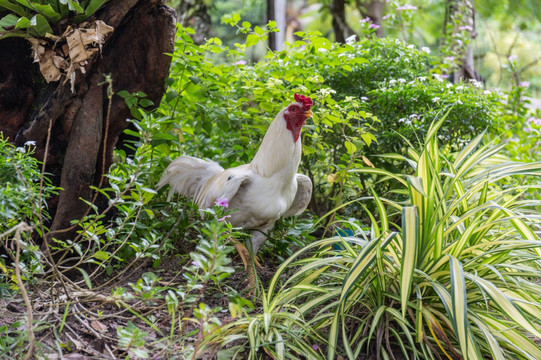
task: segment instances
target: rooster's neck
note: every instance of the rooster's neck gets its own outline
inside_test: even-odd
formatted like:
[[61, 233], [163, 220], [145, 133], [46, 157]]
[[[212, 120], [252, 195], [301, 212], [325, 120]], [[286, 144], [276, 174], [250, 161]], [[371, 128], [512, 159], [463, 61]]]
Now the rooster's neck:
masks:
[[265, 177], [270, 177], [279, 173], [283, 176], [293, 178], [297, 172], [301, 157], [301, 151], [302, 149], [300, 137], [295, 140], [291, 131], [287, 128], [287, 124], [283, 116], [284, 110], [282, 110], [269, 127], [264, 137], [260, 147], [251, 163], [252, 170], [258, 174]]

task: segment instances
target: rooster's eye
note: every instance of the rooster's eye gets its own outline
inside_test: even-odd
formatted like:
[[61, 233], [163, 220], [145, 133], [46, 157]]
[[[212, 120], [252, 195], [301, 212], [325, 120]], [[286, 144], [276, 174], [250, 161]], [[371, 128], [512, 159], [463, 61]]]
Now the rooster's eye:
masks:
[[295, 112], [298, 111], [298, 107], [296, 106], [291, 106], [290, 108], [290, 112], [291, 111]]

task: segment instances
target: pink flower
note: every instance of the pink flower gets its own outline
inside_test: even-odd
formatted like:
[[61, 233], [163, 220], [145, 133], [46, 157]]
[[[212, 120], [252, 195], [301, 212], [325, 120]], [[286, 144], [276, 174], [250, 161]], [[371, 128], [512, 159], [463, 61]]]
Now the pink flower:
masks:
[[313, 344], [312, 347], [314, 350], [314, 351], [318, 351], [319, 349], [318, 345], [317, 344]]
[[508, 58], [509, 61], [512, 61], [516, 59], [517, 58], [519, 57], [516, 55], [510, 55]]
[[376, 29], [380, 28], [380, 26], [376, 24], [370, 24], [369, 27], [371, 29]]
[[461, 31], [465, 31], [465, 30], [469, 31], [473, 31], [472, 27], [468, 25], [464, 25], [466, 26], [460, 26], [459, 29]]
[[440, 76], [445, 79], [448, 79], [449, 77], [449, 75], [443, 74]]
[[236, 66], [239, 65], [246, 65], [247, 62], [244, 60], [238, 60], [240, 61], [236, 61], [235, 63], [232, 64]]
[[215, 202], [214, 204], [218, 206], [225, 207], [223, 208], [228, 208], [229, 204], [228, 203], [228, 199], [226, 198], [218, 198]]
[[520, 82], [518, 86], [524, 88], [528, 88], [530, 86], [530, 82], [526, 81], [522, 81], [524, 82]]
[[225, 216], [217, 220], [220, 222], [224, 221], [226, 218], [230, 218], [232, 216], [230, 215], [225, 215]]

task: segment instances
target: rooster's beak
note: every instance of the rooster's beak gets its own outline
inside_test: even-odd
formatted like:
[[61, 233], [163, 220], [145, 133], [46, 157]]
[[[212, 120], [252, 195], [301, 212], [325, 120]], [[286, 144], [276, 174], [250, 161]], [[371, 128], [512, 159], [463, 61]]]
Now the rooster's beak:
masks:
[[313, 116], [313, 112], [310, 110], [308, 110], [304, 112], [304, 115], [308, 118], [312, 118]]

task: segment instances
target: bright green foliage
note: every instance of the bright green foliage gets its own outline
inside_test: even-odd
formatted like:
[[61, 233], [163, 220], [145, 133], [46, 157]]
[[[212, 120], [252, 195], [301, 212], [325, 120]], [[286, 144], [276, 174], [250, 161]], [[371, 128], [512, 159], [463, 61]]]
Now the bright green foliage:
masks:
[[[16, 147], [4, 139], [0, 134], [0, 198], [0, 234], [6, 233], [21, 222], [25, 222], [29, 225], [40, 235], [46, 229], [44, 223], [50, 219], [47, 211], [46, 200], [58, 190], [52, 186], [46, 174], [42, 175], [39, 167], [40, 163], [33, 157], [34, 148], [33, 144], [29, 143], [22, 147]], [[31, 241], [29, 232], [22, 232], [23, 240], [21, 250], [21, 256], [19, 264], [23, 275], [30, 281], [34, 281], [33, 274], [42, 273], [44, 265], [39, 261], [42, 255], [38, 250], [38, 246]], [[18, 290], [12, 266], [12, 258], [3, 255], [0, 259], [0, 297], [4, 296], [6, 289]], [[14, 234], [0, 236], [0, 245], [4, 249]], [[40, 191], [40, 181], [44, 182], [43, 187]]]
[[44, 37], [54, 35], [62, 35], [57, 33], [53, 29], [61, 20], [69, 18], [76, 24], [83, 22], [95, 13], [107, 0], [0, 0], [0, 12], [7, 11], [10, 13], [0, 19], [0, 39], [10, 37]]
[[[359, 188], [366, 189], [368, 185], [364, 181], [344, 183], [348, 169], [362, 167], [375, 160], [373, 155], [405, 149], [403, 136], [415, 143], [422, 141], [429, 122], [445, 108], [453, 107], [444, 125], [446, 140], [458, 144], [490, 126], [497, 104], [495, 95], [486, 96], [474, 86], [446, 84], [439, 76], [430, 74], [431, 59], [424, 50], [418, 50], [401, 42], [387, 39], [364, 39], [357, 43], [339, 45], [331, 43], [317, 33], [298, 33], [302, 38], [283, 51], [269, 54], [264, 61], [251, 66], [245, 63], [243, 50], [253, 43], [238, 44], [238, 51], [224, 48], [218, 38], [212, 38], [203, 46], [195, 45], [189, 35], [194, 30], [179, 28], [169, 87], [159, 110], [159, 131], [152, 134], [152, 143], [157, 150], [172, 158], [181, 153], [212, 159], [227, 167], [250, 162], [268, 125], [281, 108], [291, 102], [295, 92], [310, 96], [316, 101], [314, 119], [308, 122], [303, 133], [303, 160], [300, 170], [311, 177], [316, 188], [313, 206], [321, 213], [344, 199], [355, 196]], [[256, 26], [252, 31], [251, 24], [233, 16], [224, 20], [260, 42], [274, 29], [271, 23], [266, 30]], [[162, 167], [156, 167], [156, 176], [171, 161], [165, 157]], [[463, 131], [464, 123], [469, 127]]]
[[[541, 287], [534, 279], [540, 277], [539, 262], [540, 242], [534, 231], [540, 228], [539, 201], [522, 198], [526, 188], [518, 186], [501, 186], [522, 175], [541, 175], [541, 162], [525, 163], [503, 161], [498, 155], [503, 146], [482, 145], [482, 134], [458, 152], [450, 156], [441, 151], [437, 138], [444, 118], [430, 128], [422, 151], [409, 150], [407, 157], [395, 156], [409, 163], [414, 169], [414, 175], [394, 175], [377, 168], [369, 172], [394, 177], [408, 194], [406, 204], [401, 204], [373, 195], [378, 214], [369, 214], [372, 228], [367, 233], [352, 221], [351, 226], [357, 236], [322, 239], [300, 250], [280, 267], [269, 287], [269, 293], [289, 293], [288, 302], [297, 305], [308, 322], [328, 334], [328, 358], [332, 359], [341, 353], [351, 359], [357, 359], [361, 353], [379, 353], [388, 358], [398, 352], [420, 359], [429, 359], [437, 357], [479, 359], [483, 356], [499, 359], [538, 359], [541, 355], [541, 348], [531, 340], [541, 338], [539, 299], [541, 295]], [[278, 280], [290, 265], [296, 265], [299, 269], [278, 288]], [[310, 257], [305, 256], [315, 249], [316, 253]], [[350, 170], [360, 174], [364, 170]]]
[[39, 215], [40, 211], [43, 218], [48, 220], [48, 215], [45, 208], [45, 200], [53, 194], [55, 190], [50, 185], [50, 180], [45, 176], [43, 178], [45, 186], [44, 191], [40, 193], [39, 183], [41, 178], [41, 174], [38, 161], [33, 157], [34, 148], [32, 144], [25, 145], [24, 147], [16, 147], [3, 138], [0, 133], [0, 182], [2, 186], [0, 190], [0, 234], [21, 222], [26, 221], [30, 226], [37, 226], [40, 220]]

